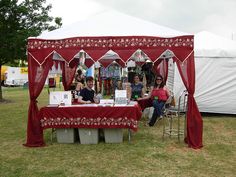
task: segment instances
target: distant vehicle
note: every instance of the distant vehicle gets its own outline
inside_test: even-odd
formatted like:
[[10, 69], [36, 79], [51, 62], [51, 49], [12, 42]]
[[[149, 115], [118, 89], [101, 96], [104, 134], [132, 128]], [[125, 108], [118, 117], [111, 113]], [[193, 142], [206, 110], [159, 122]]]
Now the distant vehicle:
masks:
[[4, 85], [9, 86], [22, 86], [26, 83], [28, 82], [28, 68], [26, 67], [8, 67], [6, 72], [5, 73], [6, 79], [4, 83]]
[[2, 66], [1, 69], [1, 77], [0, 75], [1, 79], [1, 85], [4, 85], [6, 78], [6, 73], [8, 66]]

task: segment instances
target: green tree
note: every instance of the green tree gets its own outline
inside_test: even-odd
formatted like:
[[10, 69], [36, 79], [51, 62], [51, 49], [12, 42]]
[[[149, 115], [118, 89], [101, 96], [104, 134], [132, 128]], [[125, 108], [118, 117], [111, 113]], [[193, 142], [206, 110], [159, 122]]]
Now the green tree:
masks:
[[[61, 27], [62, 23], [62, 19], [59, 17], [54, 18], [54, 17], [49, 16], [49, 12], [52, 7], [51, 4], [47, 5], [45, 0], [20, 0], [22, 1], [14, 0], [0, 0], [0, 74], [1, 72], [1, 66], [7, 63], [12, 64], [19, 60], [26, 60], [26, 48], [27, 38], [31, 36], [38, 36], [42, 31], [49, 30], [49, 31]], [[0, 101], [4, 100], [3, 99], [2, 94], [2, 89], [0, 85]], [[0, 78], [0, 84], [1, 82], [1, 76]]]

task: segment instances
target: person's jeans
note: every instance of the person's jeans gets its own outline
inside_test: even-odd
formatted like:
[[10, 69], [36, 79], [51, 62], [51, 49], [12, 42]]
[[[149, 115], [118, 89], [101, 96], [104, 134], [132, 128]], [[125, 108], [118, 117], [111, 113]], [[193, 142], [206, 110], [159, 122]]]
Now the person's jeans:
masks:
[[149, 124], [148, 122], [149, 126], [153, 126], [155, 123], [158, 117], [160, 117], [162, 114], [162, 110], [164, 106], [165, 102], [157, 100], [153, 100], [153, 105], [154, 109], [152, 117], [149, 122]]

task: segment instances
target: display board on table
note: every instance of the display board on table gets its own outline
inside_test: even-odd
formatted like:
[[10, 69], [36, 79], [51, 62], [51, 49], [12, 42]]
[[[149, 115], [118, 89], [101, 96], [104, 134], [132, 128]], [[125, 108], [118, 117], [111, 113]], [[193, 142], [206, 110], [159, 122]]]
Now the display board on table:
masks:
[[49, 101], [49, 105], [71, 105], [72, 103], [72, 98], [71, 91], [53, 91], [55, 92], [50, 92]]

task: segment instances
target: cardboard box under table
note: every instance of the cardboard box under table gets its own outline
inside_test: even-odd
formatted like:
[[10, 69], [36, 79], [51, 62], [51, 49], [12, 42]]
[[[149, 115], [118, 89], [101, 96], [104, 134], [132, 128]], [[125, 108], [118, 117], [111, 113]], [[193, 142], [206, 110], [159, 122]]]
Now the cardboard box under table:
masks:
[[99, 138], [98, 129], [86, 128], [80, 128], [78, 129], [80, 141], [81, 144], [98, 144]]
[[123, 141], [123, 129], [117, 128], [111, 129], [113, 128], [106, 128], [108, 129], [103, 129], [104, 133], [105, 141], [107, 143], [122, 143]]
[[57, 142], [60, 143], [74, 143], [76, 140], [76, 135], [75, 135], [76, 133], [74, 128], [57, 128], [56, 131]]

